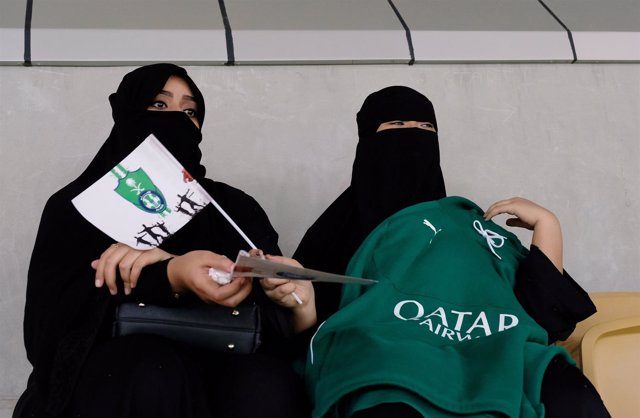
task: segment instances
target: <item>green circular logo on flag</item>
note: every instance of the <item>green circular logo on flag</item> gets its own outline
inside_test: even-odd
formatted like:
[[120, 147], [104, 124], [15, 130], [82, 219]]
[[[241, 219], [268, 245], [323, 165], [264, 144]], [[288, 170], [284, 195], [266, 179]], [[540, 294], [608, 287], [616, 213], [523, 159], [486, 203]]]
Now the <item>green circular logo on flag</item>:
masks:
[[146, 212], [155, 213], [160, 213], [164, 211], [166, 207], [166, 202], [162, 194], [158, 193], [153, 190], [146, 190], [139, 195], [140, 208]]

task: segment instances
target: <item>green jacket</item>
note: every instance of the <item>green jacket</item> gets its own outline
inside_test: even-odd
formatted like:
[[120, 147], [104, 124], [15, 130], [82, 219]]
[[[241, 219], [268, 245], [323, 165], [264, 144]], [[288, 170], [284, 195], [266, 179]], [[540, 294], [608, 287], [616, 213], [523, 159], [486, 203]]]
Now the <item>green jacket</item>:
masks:
[[355, 411], [386, 402], [406, 402], [428, 417], [543, 417], [544, 409], [540, 402], [540, 389], [545, 368], [554, 356], [564, 352], [561, 348], [547, 345], [547, 333], [524, 311], [513, 292], [518, 265], [528, 254], [515, 235], [492, 222], [483, 221], [483, 211], [471, 201], [457, 196], [419, 204], [396, 213], [376, 228], [363, 243], [349, 264], [347, 275], [378, 279], [374, 286], [344, 286], [340, 310], [319, 327], [310, 344], [305, 371], [305, 379], [314, 404], [314, 417], [348, 417]]

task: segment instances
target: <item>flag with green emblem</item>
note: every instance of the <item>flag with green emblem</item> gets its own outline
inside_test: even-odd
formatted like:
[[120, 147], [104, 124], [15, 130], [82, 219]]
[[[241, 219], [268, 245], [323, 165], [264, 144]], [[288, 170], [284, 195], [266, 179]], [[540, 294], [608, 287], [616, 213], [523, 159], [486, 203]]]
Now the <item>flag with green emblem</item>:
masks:
[[101, 178], [72, 200], [73, 206], [90, 222], [114, 240], [139, 249], [149, 249], [159, 245], [193, 218], [212, 201], [211, 197], [154, 136], [150, 135], [139, 146]]

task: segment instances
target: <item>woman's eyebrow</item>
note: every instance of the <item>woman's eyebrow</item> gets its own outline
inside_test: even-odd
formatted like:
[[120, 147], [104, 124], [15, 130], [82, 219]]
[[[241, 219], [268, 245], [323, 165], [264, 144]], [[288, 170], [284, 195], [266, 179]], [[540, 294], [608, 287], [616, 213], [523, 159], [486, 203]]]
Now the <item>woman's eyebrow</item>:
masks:
[[[174, 97], [174, 95], [172, 92], [164, 90], [162, 90], [157, 94], [160, 95], [165, 95], [169, 97]], [[188, 95], [183, 95], [182, 98], [182, 100], [184, 100], [196, 102], [196, 100], [194, 96]]]

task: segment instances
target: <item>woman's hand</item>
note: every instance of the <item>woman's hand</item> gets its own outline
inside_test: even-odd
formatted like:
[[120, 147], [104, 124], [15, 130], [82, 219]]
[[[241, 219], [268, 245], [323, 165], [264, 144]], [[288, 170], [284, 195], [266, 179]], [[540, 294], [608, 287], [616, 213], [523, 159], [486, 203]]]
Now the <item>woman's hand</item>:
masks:
[[209, 268], [231, 273], [234, 264], [227, 257], [208, 251], [192, 251], [180, 256], [174, 257], [169, 263], [167, 269], [168, 277], [174, 291], [180, 293], [191, 291], [204, 301], [230, 307], [236, 306], [250, 294], [252, 287], [252, 279], [235, 277], [229, 284], [221, 285], [215, 282], [209, 274]]
[[503, 200], [496, 202], [485, 212], [484, 219], [489, 220], [498, 215], [506, 213], [516, 217], [506, 220], [506, 224], [510, 226], [525, 228], [530, 230], [534, 230], [539, 221], [548, 222], [555, 222], [557, 219], [553, 213], [541, 206], [529, 200], [519, 197], [512, 198]]
[[[268, 297], [276, 303], [282, 306], [292, 309], [294, 316], [294, 332], [300, 332], [314, 325], [317, 320], [313, 285], [310, 281], [302, 280], [295, 280], [276, 278], [262, 278], [260, 283]], [[303, 267], [295, 260], [287, 257], [266, 255], [267, 260], [299, 267]]]
[[493, 204], [486, 212], [484, 216], [484, 220], [489, 220], [497, 215], [507, 213], [516, 217], [507, 220], [506, 225], [525, 228], [533, 230], [532, 244], [537, 246], [551, 261], [560, 272], [563, 272], [563, 243], [560, 223], [557, 217], [549, 210], [531, 201], [520, 197], [516, 197], [499, 201]]
[[106, 284], [111, 294], [116, 296], [117, 290], [116, 277], [117, 279], [116, 268], [119, 272], [124, 284], [124, 291], [125, 295], [131, 294], [131, 289], [135, 288], [142, 269], [148, 265], [171, 258], [172, 255], [163, 250], [156, 248], [149, 250], [138, 250], [121, 243], [112, 244], [112, 245], [103, 252], [98, 260], [94, 260], [90, 265], [96, 270], [95, 281], [95, 286], [99, 288]]

